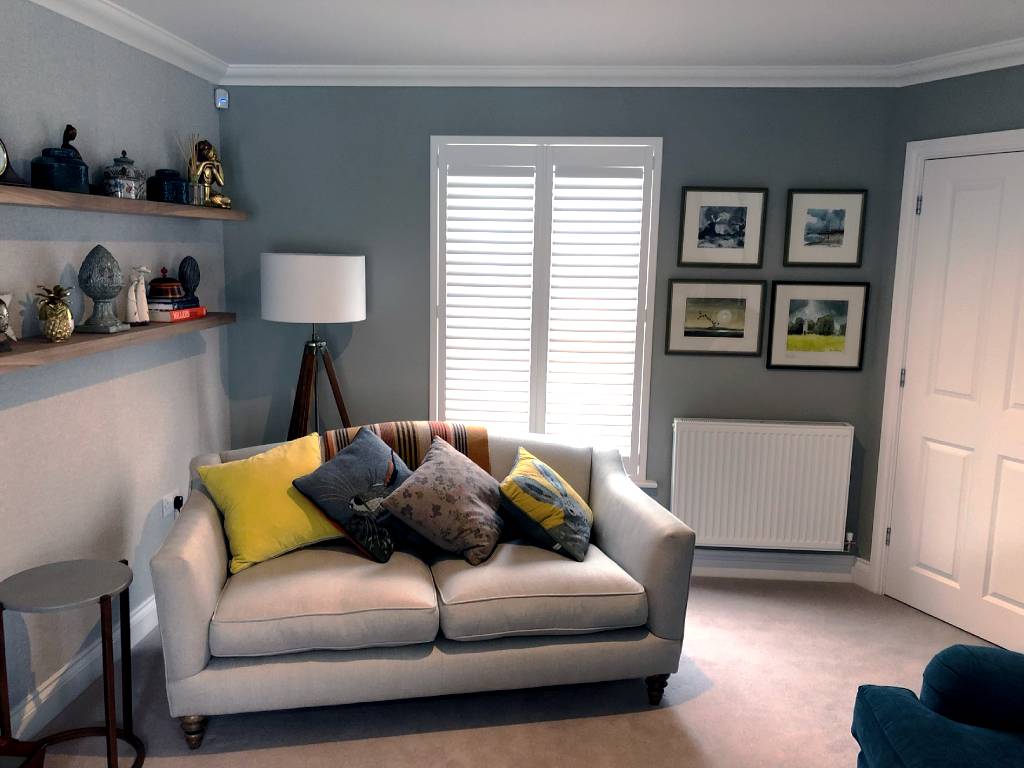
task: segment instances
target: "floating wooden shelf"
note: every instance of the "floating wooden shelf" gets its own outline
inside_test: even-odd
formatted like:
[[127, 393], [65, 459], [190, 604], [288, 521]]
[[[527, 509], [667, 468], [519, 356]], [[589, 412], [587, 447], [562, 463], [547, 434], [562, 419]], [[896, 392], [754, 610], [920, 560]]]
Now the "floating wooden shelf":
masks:
[[98, 334], [74, 333], [68, 341], [61, 343], [52, 343], [41, 337], [32, 337], [13, 342], [11, 352], [0, 352], [0, 375], [23, 369], [40, 367], [67, 360], [125, 347], [156, 342], [182, 334], [234, 323], [236, 318], [235, 313], [211, 312], [203, 318], [173, 323], [152, 323], [115, 334]]
[[121, 214], [172, 217], [209, 220], [238, 221], [247, 220], [248, 214], [237, 210], [108, 197], [97, 195], [50, 191], [28, 187], [0, 185], [0, 205], [7, 205]]

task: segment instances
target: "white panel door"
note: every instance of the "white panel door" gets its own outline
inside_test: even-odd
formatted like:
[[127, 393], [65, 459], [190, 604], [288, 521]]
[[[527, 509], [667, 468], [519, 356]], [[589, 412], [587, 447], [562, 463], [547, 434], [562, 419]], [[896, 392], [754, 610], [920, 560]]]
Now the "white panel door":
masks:
[[885, 587], [887, 594], [999, 645], [1024, 651], [1024, 312], [1022, 308], [1024, 267], [1024, 152], [929, 160], [925, 165], [922, 210], [914, 263], [891, 536]]

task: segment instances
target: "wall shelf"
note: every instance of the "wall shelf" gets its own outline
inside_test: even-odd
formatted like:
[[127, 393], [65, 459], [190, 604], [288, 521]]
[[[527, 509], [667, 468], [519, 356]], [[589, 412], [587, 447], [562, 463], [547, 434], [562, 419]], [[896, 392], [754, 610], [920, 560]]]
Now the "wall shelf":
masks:
[[28, 187], [0, 185], [0, 205], [5, 205], [122, 214], [227, 221], [242, 221], [248, 218], [248, 213], [237, 210], [108, 197], [97, 195], [50, 191]]
[[0, 352], [0, 375], [29, 368], [36, 368], [105, 351], [159, 341], [183, 334], [234, 323], [237, 315], [227, 312], [211, 312], [202, 318], [174, 323], [153, 323], [116, 334], [93, 334], [75, 333], [67, 342], [53, 344], [42, 337], [30, 337], [12, 343], [13, 349], [9, 352]]

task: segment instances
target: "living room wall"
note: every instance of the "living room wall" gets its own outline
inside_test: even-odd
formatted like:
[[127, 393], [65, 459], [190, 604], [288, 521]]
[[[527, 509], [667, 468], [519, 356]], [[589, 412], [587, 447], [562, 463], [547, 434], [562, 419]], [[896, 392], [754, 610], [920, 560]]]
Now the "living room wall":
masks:
[[[363, 253], [367, 256], [368, 320], [359, 324], [326, 328], [354, 422], [427, 417], [428, 365], [429, 140], [431, 135], [660, 136], [664, 138], [648, 471], [664, 504], [669, 495], [672, 417], [689, 416], [850, 421], [857, 428], [849, 528], [857, 532], [862, 510], [872, 503], [880, 408], [872, 396], [882, 377], [892, 250], [889, 201], [894, 180], [886, 156], [893, 92], [875, 89], [323, 88], [235, 87], [221, 125], [230, 190], [254, 215], [246, 226], [225, 230], [226, 298], [241, 320], [229, 333], [232, 444], [238, 446], [284, 438], [301, 347], [308, 328], [260, 322], [258, 294], [259, 253], [268, 249]], [[806, 372], [767, 370], [762, 358], [666, 356], [663, 351], [668, 279], [674, 277], [733, 279], [866, 280], [873, 283], [863, 372]], [[763, 270], [681, 269], [675, 263], [682, 185], [764, 186], [770, 189]], [[791, 187], [864, 188], [869, 189], [864, 265], [861, 269], [782, 268], [787, 189]], [[333, 403], [326, 410], [328, 425], [337, 424]]]
[[[129, 559], [135, 571], [131, 603], [151, 627], [154, 621], [148, 561], [169, 528], [170, 520], [161, 516], [161, 496], [187, 490], [189, 459], [195, 454], [227, 446], [228, 418], [223, 332], [212, 330], [151, 345], [128, 348], [0, 377], [0, 578], [51, 561], [80, 558]], [[123, 148], [147, 171], [179, 164], [175, 135], [195, 130], [219, 139], [209, 83], [24, 0], [5, 0], [0, 35], [0, 132], [19, 175], [29, 178], [29, 162], [45, 146], [59, 146], [64, 125], [72, 122], [80, 132], [76, 143], [95, 178]], [[174, 269], [183, 255], [192, 253], [202, 265], [201, 297], [213, 308], [223, 307], [222, 225], [218, 223], [6, 207], [0, 208], [0, 293], [14, 292], [13, 327], [19, 336], [39, 333], [32, 298], [38, 284], [74, 286], [73, 309], [79, 323], [90, 308], [77, 289], [77, 270], [88, 251], [99, 242], [109, 247], [126, 274], [133, 264]], [[5, 614], [12, 701], [17, 721], [25, 696], [30, 696], [27, 715], [43, 704], [43, 716], [54, 713], [87, 677], [75, 677], [84, 667], [60, 671], [98, 641], [96, 609], [47, 615]]]

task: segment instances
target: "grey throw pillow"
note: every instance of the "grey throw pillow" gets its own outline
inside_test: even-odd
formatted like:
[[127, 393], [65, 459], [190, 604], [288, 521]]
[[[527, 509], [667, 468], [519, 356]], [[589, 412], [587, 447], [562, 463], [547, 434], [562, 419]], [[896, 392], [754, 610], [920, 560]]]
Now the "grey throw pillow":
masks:
[[498, 512], [500, 493], [498, 483], [485, 471], [441, 438], [435, 437], [420, 466], [402, 485], [383, 501], [384, 508], [410, 528], [444, 551], [459, 554], [474, 566], [491, 556], [501, 534], [502, 522]]
[[381, 509], [381, 500], [400, 486], [412, 473], [398, 455], [371, 430], [361, 429], [351, 443], [342, 450], [330, 461], [323, 464], [313, 472], [293, 481], [294, 486], [322, 510], [362, 553], [380, 562], [387, 562], [393, 550], [395, 541], [402, 542], [407, 532], [402, 524], [389, 520], [386, 512]]

